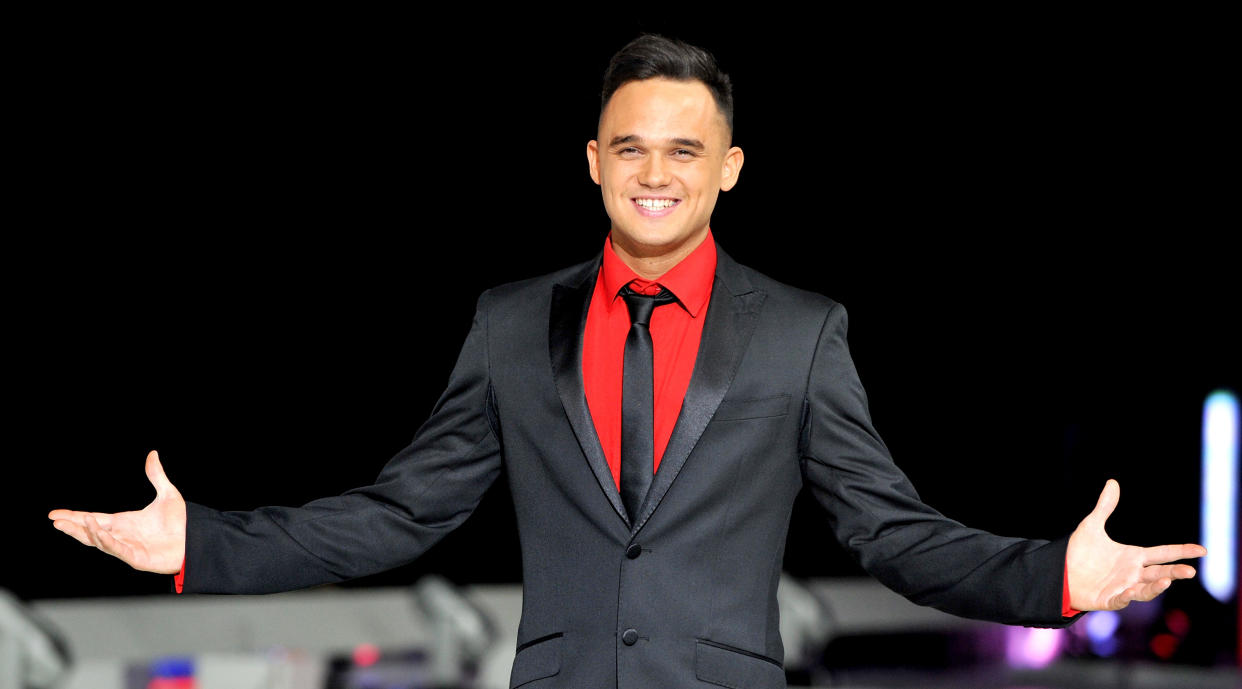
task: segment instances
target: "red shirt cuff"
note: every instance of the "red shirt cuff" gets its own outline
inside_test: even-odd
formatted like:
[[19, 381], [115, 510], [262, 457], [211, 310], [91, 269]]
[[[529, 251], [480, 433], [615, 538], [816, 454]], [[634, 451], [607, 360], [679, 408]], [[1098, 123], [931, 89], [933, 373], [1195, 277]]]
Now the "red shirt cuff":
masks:
[[[175, 590], [178, 594], [182, 593], [185, 573], [185, 560], [183, 557], [183, 563], [180, 571], [176, 574], [174, 578]], [[1068, 600], [1067, 596], [1066, 600]]]
[[1066, 563], [1063, 575], [1063, 589], [1062, 612], [1063, 617], [1072, 617], [1082, 612], [1071, 607], [1071, 600], [1070, 591], [1068, 583], [1068, 563]]

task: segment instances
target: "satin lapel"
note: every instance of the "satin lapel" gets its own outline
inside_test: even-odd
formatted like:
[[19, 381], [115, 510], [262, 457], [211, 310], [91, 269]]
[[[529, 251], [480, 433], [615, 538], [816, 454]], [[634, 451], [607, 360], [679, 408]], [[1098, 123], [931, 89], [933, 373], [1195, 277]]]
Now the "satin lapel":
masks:
[[641, 529], [660, 503], [678, 475], [730, 386], [755, 326], [766, 293], [754, 290], [735, 262], [718, 248], [716, 275], [695, 365], [680, 413], [651, 487], [639, 512], [641, 516], [632, 527], [632, 534]]
[[549, 348], [553, 373], [560, 398], [576, 438], [604, 494], [620, 517], [629, 524], [624, 507], [601, 446], [585, 397], [582, 370], [583, 333], [599, 263], [593, 264], [593, 271], [567, 284], [557, 284], [553, 286], [549, 326]]

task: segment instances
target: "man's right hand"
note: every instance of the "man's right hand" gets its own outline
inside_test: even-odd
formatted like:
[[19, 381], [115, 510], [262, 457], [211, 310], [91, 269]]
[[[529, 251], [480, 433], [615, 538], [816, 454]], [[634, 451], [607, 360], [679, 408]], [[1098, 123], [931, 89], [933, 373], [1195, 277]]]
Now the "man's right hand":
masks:
[[145, 468], [147, 476], [156, 491], [156, 498], [142, 510], [109, 514], [56, 509], [48, 513], [54, 527], [86, 545], [95, 547], [122, 560], [135, 569], [166, 574], [176, 574], [181, 570], [185, 557], [186, 505], [180, 493], [166, 477], [156, 451], [151, 451], [147, 456]]

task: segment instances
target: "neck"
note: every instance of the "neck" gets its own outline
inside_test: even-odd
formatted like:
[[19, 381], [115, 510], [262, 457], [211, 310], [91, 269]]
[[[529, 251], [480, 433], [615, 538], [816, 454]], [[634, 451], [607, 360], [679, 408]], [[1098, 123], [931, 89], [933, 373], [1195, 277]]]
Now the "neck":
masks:
[[619, 238], [615, 233], [610, 236], [613, 250], [623, 263], [641, 278], [652, 281], [657, 280], [692, 253], [709, 235], [706, 227], [679, 244], [674, 246], [648, 247], [644, 245], [632, 245]]

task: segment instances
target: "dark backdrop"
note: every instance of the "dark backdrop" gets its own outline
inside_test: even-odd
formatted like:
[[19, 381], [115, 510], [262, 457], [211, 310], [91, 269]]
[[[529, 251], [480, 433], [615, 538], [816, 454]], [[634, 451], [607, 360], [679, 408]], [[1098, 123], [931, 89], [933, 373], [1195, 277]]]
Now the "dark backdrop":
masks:
[[[1238, 260], [1222, 242], [1236, 233], [1236, 113], [1213, 17], [928, 16], [667, 23], [613, 20], [568, 32], [535, 21], [437, 22], [417, 17], [77, 17], [39, 24], [18, 79], [20, 168], [5, 264], [13, 360], [4, 518], [10, 536], [0, 585], [28, 598], [165, 592], [168, 578], [137, 573], [54, 532], [44, 516], [54, 506], [109, 511], [142, 507], [152, 496], [141, 466], [153, 447], [186, 498], [223, 509], [299, 503], [368, 482], [413, 435], [439, 395], [482, 289], [586, 259], [601, 248], [608, 224], [583, 154], [598, 113], [598, 84], [609, 55], [640, 29], [665, 31], [709, 47], [735, 79], [736, 141], [748, 156], [738, 187], [721, 198], [712, 226], [726, 252], [764, 273], [844, 302], [850, 313], [850, 340], [878, 428], [927, 501], [961, 521], [1006, 534], [1056, 538], [1091, 509], [1107, 477], [1120, 479], [1123, 499], [1109, 529], [1118, 539], [1144, 544], [1198, 539], [1199, 409], [1211, 389], [1239, 385]], [[430, 570], [462, 582], [517, 581], [520, 569], [511, 505], [502, 478], [468, 522], [414, 565], [361, 582], [400, 585]], [[805, 576], [858, 573], [813, 504], [802, 501], [791, 529], [787, 568]]]

